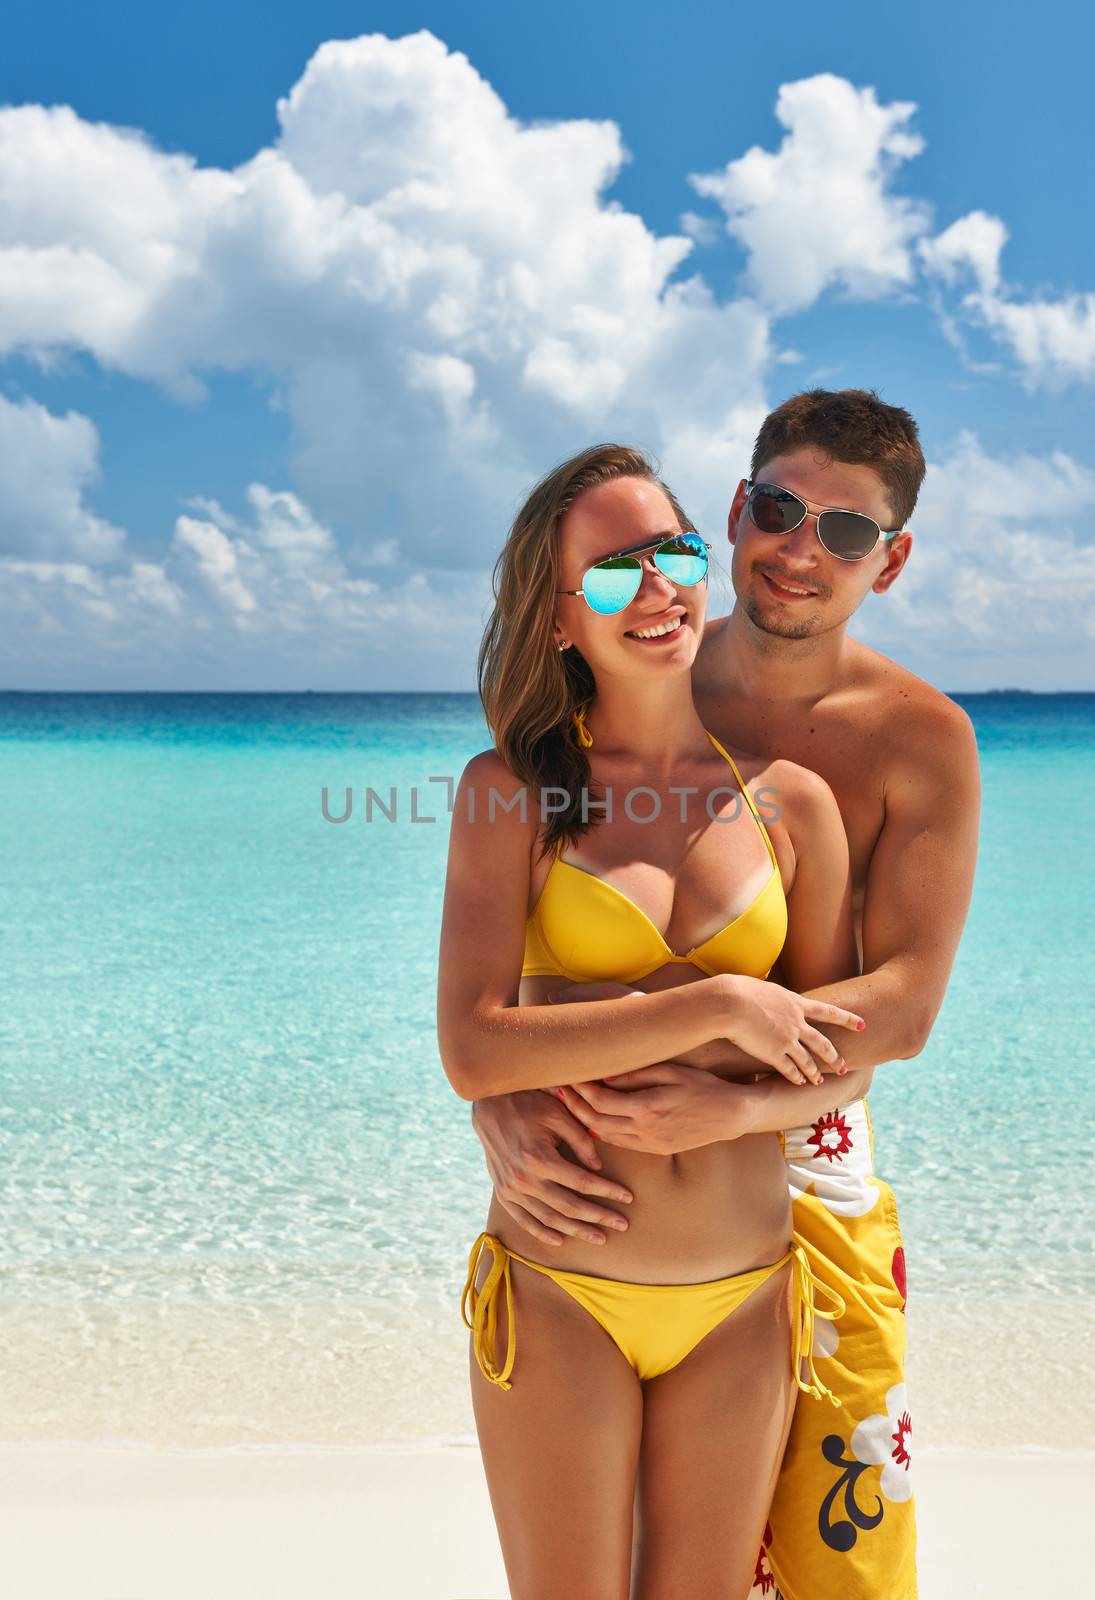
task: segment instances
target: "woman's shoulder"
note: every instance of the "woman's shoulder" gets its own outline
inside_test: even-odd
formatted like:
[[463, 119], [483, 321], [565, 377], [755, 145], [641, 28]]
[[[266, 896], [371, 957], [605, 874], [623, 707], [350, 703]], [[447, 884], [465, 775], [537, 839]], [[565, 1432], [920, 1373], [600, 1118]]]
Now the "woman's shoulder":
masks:
[[769, 757], [724, 746], [734, 761], [742, 780], [754, 796], [760, 791], [778, 789], [806, 805], [825, 805], [827, 798], [835, 804], [835, 798], [827, 781], [810, 768], [784, 757]]
[[466, 763], [457, 787], [454, 808], [459, 819], [471, 822], [486, 820], [509, 831], [527, 832], [535, 827], [538, 813], [537, 790], [510, 768], [496, 748], [492, 747], [476, 754]]
[[804, 765], [782, 757], [769, 758], [752, 754], [731, 752], [750, 795], [766, 823], [782, 822], [792, 840], [797, 836], [799, 841], [817, 831], [843, 825], [836, 798], [828, 782], [820, 775]]
[[511, 770], [496, 748], [492, 746], [473, 755], [465, 765], [460, 783], [471, 782], [482, 784], [492, 783], [497, 787], [517, 788], [521, 781]]
[[765, 801], [778, 805], [778, 820], [782, 823], [796, 856], [803, 850], [823, 846], [827, 839], [844, 838], [844, 824], [835, 795], [827, 781], [812, 769], [783, 757], [768, 763], [764, 775], [753, 792], [758, 801], [762, 790]]

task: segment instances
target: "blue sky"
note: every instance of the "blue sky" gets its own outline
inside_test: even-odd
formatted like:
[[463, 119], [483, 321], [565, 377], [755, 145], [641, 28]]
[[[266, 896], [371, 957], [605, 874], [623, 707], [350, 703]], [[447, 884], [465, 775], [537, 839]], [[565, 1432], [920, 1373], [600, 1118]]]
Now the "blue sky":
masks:
[[897, 19], [873, 6], [746, 8], [319, 4], [309, 7], [192, 4], [187, 8], [54, 5], [6, 21], [0, 57], [0, 319], [0, 687], [470, 688], [489, 566], [521, 489], [563, 453], [598, 436], [628, 437], [653, 449], [692, 514], [716, 535], [760, 415], [797, 387], [867, 385], [917, 414], [930, 466], [909, 569], [885, 601], [868, 601], [855, 631], [945, 689], [1093, 687], [1095, 285], [1088, 66], [1092, 28], [1075, 7], [1041, 6], [1036, 29], [1018, 5], [922, 6]]

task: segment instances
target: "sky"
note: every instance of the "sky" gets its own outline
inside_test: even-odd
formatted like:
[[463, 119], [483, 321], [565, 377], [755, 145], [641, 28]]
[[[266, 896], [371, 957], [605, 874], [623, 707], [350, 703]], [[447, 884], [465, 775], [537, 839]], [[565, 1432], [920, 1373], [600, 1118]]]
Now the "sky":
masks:
[[1095, 429], [1095, 211], [1091, 192], [1090, 19], [1075, 5], [972, 4], [925, 3], [890, 17], [875, 5], [747, 7], [557, 4], [191, 4], [45, 4], [0, 22], [0, 689], [472, 689], [493, 564], [517, 505], [536, 478], [575, 449], [609, 438], [645, 447], [715, 550], [712, 611], [730, 609], [725, 514], [765, 411], [804, 387], [868, 387], [917, 416], [929, 465], [907, 566], [886, 596], [869, 596], [851, 631], [944, 690], [1095, 688]]

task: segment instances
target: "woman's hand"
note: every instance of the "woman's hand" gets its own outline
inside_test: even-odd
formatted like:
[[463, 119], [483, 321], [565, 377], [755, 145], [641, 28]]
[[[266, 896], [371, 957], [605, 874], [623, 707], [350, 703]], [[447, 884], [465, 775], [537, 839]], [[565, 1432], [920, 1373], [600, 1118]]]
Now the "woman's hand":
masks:
[[760, 1061], [773, 1067], [792, 1083], [822, 1085], [824, 1070], [840, 1073], [846, 1066], [838, 1049], [811, 1022], [862, 1030], [866, 1025], [863, 1017], [827, 1002], [807, 998], [770, 981], [730, 973], [715, 980], [727, 987], [729, 999], [725, 1036]]
[[[547, 1092], [536, 1090], [482, 1098], [472, 1103], [472, 1124], [484, 1147], [487, 1168], [499, 1202], [516, 1223], [544, 1244], [563, 1244], [566, 1235], [604, 1245], [608, 1231], [627, 1230], [628, 1220], [602, 1201], [610, 1200], [627, 1205], [633, 1197], [627, 1187], [585, 1168], [600, 1168], [595, 1141], [584, 1125]], [[583, 1167], [560, 1152], [561, 1141], [573, 1152]]]
[[705, 1070], [668, 1061], [592, 1082], [562, 1087], [555, 1091], [565, 1107], [604, 1143], [649, 1154], [670, 1155], [740, 1136], [749, 1131], [748, 1114], [749, 1101], [739, 1085], [729, 1084]]

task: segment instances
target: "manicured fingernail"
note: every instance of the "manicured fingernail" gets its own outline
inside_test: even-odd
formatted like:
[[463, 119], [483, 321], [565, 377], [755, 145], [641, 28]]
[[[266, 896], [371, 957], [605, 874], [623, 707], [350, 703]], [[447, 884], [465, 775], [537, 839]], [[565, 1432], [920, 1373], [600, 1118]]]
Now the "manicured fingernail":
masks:
[[562, 1089], [557, 1087], [555, 1091], [557, 1097], [565, 1102], [565, 1096]]
[[600, 1138], [599, 1134], [592, 1128], [588, 1130], [593, 1138]]
[[848, 1070], [846, 1064], [841, 1064], [838, 1070], [838, 1075], [845, 1075]]
[[865, 1019], [859, 1019], [857, 1025], [857, 1031], [861, 1031], [865, 1028], [866, 1024]]

